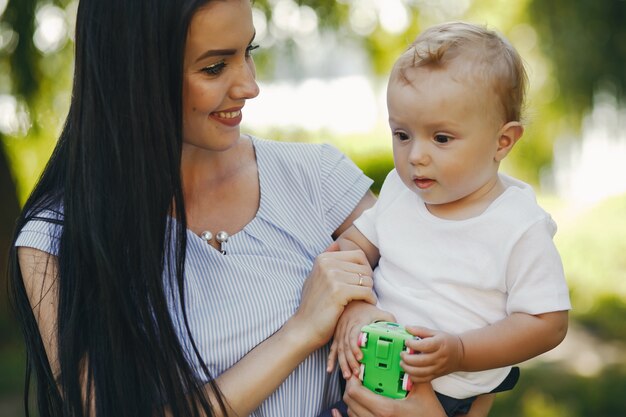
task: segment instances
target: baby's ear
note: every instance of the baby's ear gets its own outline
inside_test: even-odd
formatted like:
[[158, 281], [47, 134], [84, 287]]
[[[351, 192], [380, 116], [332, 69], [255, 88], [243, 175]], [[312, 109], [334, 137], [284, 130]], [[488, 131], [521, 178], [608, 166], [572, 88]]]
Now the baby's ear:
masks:
[[503, 160], [511, 150], [515, 144], [521, 137], [523, 135], [524, 129], [520, 122], [513, 121], [505, 124], [501, 129], [499, 133], [497, 150], [494, 158], [497, 163]]

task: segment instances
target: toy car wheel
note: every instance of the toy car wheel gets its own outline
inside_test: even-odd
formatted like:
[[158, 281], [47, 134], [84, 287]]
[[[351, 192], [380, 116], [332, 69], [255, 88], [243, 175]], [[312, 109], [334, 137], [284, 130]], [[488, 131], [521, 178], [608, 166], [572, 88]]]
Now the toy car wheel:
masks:
[[360, 381], [363, 381], [364, 378], [365, 364], [361, 364], [360, 367], [359, 377]]
[[413, 384], [408, 374], [404, 374], [403, 376], [402, 385], [402, 389], [408, 392], [409, 391], [411, 390]]
[[364, 332], [361, 332], [358, 338], [358, 346], [361, 347], [365, 347], [367, 343], [368, 338], [368, 334]]

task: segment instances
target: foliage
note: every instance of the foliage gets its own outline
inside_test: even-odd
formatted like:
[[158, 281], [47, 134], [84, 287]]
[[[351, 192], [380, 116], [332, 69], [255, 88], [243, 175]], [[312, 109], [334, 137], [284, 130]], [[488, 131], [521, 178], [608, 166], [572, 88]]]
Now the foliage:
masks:
[[[550, 165], [553, 140], [567, 128], [576, 129], [583, 115], [593, 104], [593, 95], [602, 89], [622, 101], [626, 84], [626, 24], [626, 2], [622, 0], [554, 0], [488, 1], [474, 0], [463, 18], [497, 27], [510, 38], [525, 58], [534, 65], [531, 75], [531, 112], [525, 136], [507, 162], [507, 170], [529, 181], [539, 180], [540, 170]], [[43, 52], [34, 46], [33, 36], [37, 28], [35, 16], [42, 5], [54, 6], [67, 11], [65, 18], [71, 34], [75, 2], [68, 0], [9, 0], [4, 14], [0, 9], [0, 95], [12, 95], [30, 116], [24, 130], [0, 136], [0, 151], [7, 154], [22, 202], [30, 190], [49, 155], [68, 107], [72, 72], [72, 41], [68, 38], [53, 51]], [[626, 224], [623, 219], [626, 212], [626, 195], [609, 200], [582, 213], [577, 211], [570, 222], [561, 223], [556, 239], [572, 289], [575, 308], [571, 317], [602, 338], [626, 341], [626, 257]], [[606, 370], [595, 378], [583, 377], [556, 366], [543, 365], [523, 370], [519, 386], [512, 392], [499, 395], [491, 415], [520, 417], [559, 416], [626, 416], [623, 394], [626, 390], [626, 370], [623, 366]], [[296, 4], [314, 9], [321, 29], [342, 40], [360, 43], [370, 55], [373, 74], [386, 74], [395, 58], [425, 25], [434, 22], [426, 17], [424, 7], [435, 8], [438, 2], [405, 1], [410, 7], [410, 22], [404, 32], [392, 34], [377, 25], [369, 35], [357, 35], [349, 25], [351, 0], [297, 0]], [[4, 398], [17, 392], [21, 387], [24, 360], [15, 327], [0, 307], [0, 411]], [[375, 182], [375, 192], [393, 165], [389, 149], [366, 152], [359, 148], [364, 137], [334, 139], [341, 148], [343, 143], [355, 161]], [[296, 48], [292, 37], [285, 40], [292, 48], [270, 48], [257, 56], [261, 72], [268, 72], [277, 55]], [[313, 140], [329, 136], [322, 132], [276, 132], [265, 136]], [[271, 21], [277, 0], [255, 0], [254, 4]], [[5, 208], [7, 199], [14, 199], [15, 190], [4, 186], [0, 191]], [[535, 46], [529, 42], [535, 32], [539, 35]], [[4, 45], [8, 33], [19, 35]], [[12, 214], [0, 219], [11, 224]], [[565, 211], [577, 209], [559, 205]]]
[[[572, 298], [576, 307], [573, 313], [585, 315], [602, 303], [616, 297], [626, 301], [626, 262], [624, 256], [626, 252], [626, 223], [623, 218], [626, 211], [626, 195], [610, 198], [579, 213], [580, 207], [570, 205], [560, 208], [564, 219], [556, 236], [555, 240], [563, 258], [566, 275], [573, 288]], [[614, 314], [620, 311], [618, 305], [613, 303]]]
[[577, 321], [598, 337], [608, 340], [626, 341], [626, 298], [613, 295], [604, 295], [594, 300], [593, 306], [590, 310], [575, 314]]
[[626, 390], [626, 366], [605, 369], [598, 375], [587, 377], [579, 375], [557, 365], [543, 363], [537, 366], [522, 368], [522, 373], [518, 384], [513, 391], [498, 395], [490, 416], [495, 417], [558, 417], [562, 416], [575, 417], [620, 417], [624, 415], [625, 409], [623, 394]]
[[[68, 37], [62, 38], [61, 43], [49, 51], [43, 51], [37, 48], [33, 39], [36, 32], [37, 13], [42, 10], [43, 2], [36, 0], [9, 1], [6, 11], [0, 16], [0, 25], [5, 35], [12, 39], [4, 49], [0, 49], [0, 68], [8, 68], [7, 74], [0, 78], [0, 94], [9, 95], [15, 98], [19, 108], [23, 108], [25, 120], [17, 129], [5, 135], [0, 134], [1, 143], [0, 150], [5, 152], [9, 158], [20, 201], [23, 202], [38, 177], [54, 146], [59, 129], [69, 107], [73, 46]], [[65, 16], [68, 32], [73, 30], [71, 26], [74, 4], [67, 0], [58, 0], [53, 3], [46, 3], [46, 8], [63, 11], [63, 7], [69, 7]]]
[[578, 122], [582, 115], [592, 107], [594, 94], [603, 89], [622, 101], [626, 92], [626, 72], [623, 67], [626, 59], [626, 2], [622, 0], [580, 0], [573, 2], [569, 0], [530, 0], [529, 10], [535, 26], [541, 37], [541, 44], [546, 56], [551, 57], [555, 79], [559, 93], [557, 102], [563, 109], [565, 114], [572, 114]]
[[362, 169], [365, 174], [374, 181], [371, 190], [377, 194], [379, 193], [383, 182], [387, 175], [394, 167], [393, 157], [391, 152], [378, 152], [374, 154], [370, 153], [352, 155], [352, 158], [358, 166]]

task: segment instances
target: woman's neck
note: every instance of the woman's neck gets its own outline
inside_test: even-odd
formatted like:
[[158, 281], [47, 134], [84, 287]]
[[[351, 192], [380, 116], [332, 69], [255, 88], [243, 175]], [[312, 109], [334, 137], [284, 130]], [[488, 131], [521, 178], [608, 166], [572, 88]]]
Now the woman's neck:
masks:
[[225, 230], [232, 234], [240, 229], [252, 219], [258, 210], [259, 200], [259, 191], [258, 172], [254, 149], [250, 139], [243, 137], [231, 148], [218, 152], [195, 148], [184, 149], [181, 164], [184, 197], [188, 223], [188, 227], [196, 233], [200, 233], [204, 230]]
[[219, 187], [219, 185], [238, 175], [239, 172], [255, 159], [253, 147], [249, 138], [242, 137], [231, 147], [227, 149], [217, 151], [205, 149], [192, 145], [184, 144], [181, 159], [181, 174], [185, 191], [192, 191], [199, 188], [206, 192], [207, 188]]

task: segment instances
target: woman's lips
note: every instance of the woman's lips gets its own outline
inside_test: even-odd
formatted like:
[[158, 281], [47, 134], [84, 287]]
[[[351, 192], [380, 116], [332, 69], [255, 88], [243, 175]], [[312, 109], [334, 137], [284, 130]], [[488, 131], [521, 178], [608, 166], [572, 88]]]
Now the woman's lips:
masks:
[[420, 189], [426, 189], [432, 186], [435, 182], [435, 180], [427, 178], [414, 178], [413, 181], [416, 186]]
[[227, 126], [232, 127], [236, 126], [240, 124], [242, 120], [242, 114], [241, 109], [231, 109], [227, 110], [210, 113], [209, 117], [218, 122]]

